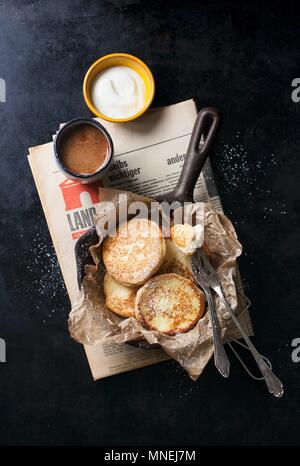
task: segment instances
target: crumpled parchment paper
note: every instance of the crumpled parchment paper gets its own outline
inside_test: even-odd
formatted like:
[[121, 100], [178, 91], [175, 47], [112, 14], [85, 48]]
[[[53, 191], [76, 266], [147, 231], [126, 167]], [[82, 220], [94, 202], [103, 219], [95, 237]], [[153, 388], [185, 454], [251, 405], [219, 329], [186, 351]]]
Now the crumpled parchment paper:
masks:
[[[86, 344], [95, 344], [100, 342], [117, 343], [129, 342], [134, 340], [143, 339], [152, 344], [159, 344], [170, 356], [181, 364], [193, 380], [197, 380], [213, 353], [212, 331], [210, 315], [207, 311], [192, 330], [186, 333], [169, 336], [163, 333], [145, 329], [133, 316], [124, 320], [106, 308], [103, 292], [103, 282], [105, 271], [101, 256], [101, 245], [110, 216], [115, 214], [105, 202], [111, 201], [116, 208], [117, 214], [122, 208], [122, 202], [126, 202], [129, 207], [138, 201], [142, 201], [149, 205], [152, 200], [132, 193], [123, 193], [121, 202], [119, 195], [121, 191], [108, 188], [100, 188], [100, 198], [102, 202], [95, 218], [95, 224], [99, 240], [97, 245], [90, 248], [95, 265], [88, 265], [85, 269], [86, 274], [83, 281], [81, 299], [73, 306], [69, 316], [69, 330], [71, 335], [76, 341]], [[238, 299], [234, 279], [236, 268], [236, 258], [241, 254], [242, 248], [238, 241], [233, 225], [227, 217], [219, 213], [208, 203], [195, 203], [189, 207], [197, 222], [203, 225], [203, 240], [210, 253], [211, 260], [218, 272], [222, 283], [225, 296], [233, 308], [236, 309]], [[226, 332], [229, 322], [229, 316], [219, 299], [213, 294], [223, 336]]]

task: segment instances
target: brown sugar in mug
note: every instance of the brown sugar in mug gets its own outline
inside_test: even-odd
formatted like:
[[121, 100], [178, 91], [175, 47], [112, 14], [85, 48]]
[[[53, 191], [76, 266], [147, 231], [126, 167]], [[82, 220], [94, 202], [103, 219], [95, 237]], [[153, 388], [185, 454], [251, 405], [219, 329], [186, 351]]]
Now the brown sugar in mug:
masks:
[[54, 140], [54, 151], [57, 164], [67, 178], [85, 183], [91, 183], [103, 178], [111, 163], [113, 155], [113, 142], [107, 130], [99, 123], [92, 119], [79, 118], [68, 122], [59, 130]]

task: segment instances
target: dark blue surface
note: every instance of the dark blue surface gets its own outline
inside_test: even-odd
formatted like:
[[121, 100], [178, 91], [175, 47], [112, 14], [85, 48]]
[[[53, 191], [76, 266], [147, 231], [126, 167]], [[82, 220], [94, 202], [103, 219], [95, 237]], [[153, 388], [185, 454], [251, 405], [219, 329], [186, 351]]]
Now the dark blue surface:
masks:
[[[0, 363], [0, 444], [96, 444], [105, 445], [132, 444], [299, 444], [300, 424], [299, 392], [300, 386], [300, 365], [291, 361], [291, 340], [300, 336], [298, 269], [299, 259], [299, 127], [300, 105], [291, 101], [291, 81], [300, 75], [300, 40], [299, 15], [291, 2], [211, 2], [65, 1], [13, 1], [0, 1], [0, 76], [7, 82], [7, 103], [0, 103], [0, 130], [1, 178], [0, 187], [1, 233], [0, 250], [1, 272], [0, 293], [1, 298], [0, 335], [7, 342], [7, 363]], [[26, 157], [28, 147], [48, 141], [61, 122], [89, 114], [82, 97], [82, 81], [87, 68], [98, 57], [114, 51], [130, 52], [145, 60], [155, 75], [157, 90], [154, 105], [164, 105], [195, 97], [200, 106], [211, 105], [222, 109], [224, 122], [213, 164], [225, 210], [234, 222], [245, 252], [239, 263], [248, 294], [253, 301], [252, 316], [256, 332], [255, 343], [272, 361], [276, 372], [286, 384], [286, 396], [280, 400], [273, 399], [261, 384], [248, 378], [231, 356], [233, 370], [229, 380], [222, 380], [211, 362], [198, 382], [193, 383], [173, 361], [93, 383], [83, 349], [69, 337], [67, 329], [68, 300]]]

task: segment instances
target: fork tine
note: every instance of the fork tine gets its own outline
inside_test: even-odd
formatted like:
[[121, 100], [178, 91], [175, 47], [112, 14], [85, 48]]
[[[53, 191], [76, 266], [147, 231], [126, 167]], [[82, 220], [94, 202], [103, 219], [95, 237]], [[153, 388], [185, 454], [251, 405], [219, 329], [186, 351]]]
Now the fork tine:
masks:
[[197, 254], [194, 254], [192, 260], [192, 269], [195, 274], [196, 274], [198, 279], [202, 282], [207, 280], [207, 274], [203, 266], [200, 256], [199, 257], [198, 259]]
[[212, 265], [210, 261], [207, 257], [205, 253], [202, 248], [199, 250], [199, 254], [202, 260], [202, 262], [206, 270], [212, 274], [217, 275], [217, 273], [215, 269]]
[[200, 263], [202, 268], [206, 274], [207, 275], [209, 275], [209, 271], [205, 260], [204, 259], [203, 255], [201, 254], [201, 250], [202, 249], [198, 250], [199, 263]]
[[198, 251], [198, 253], [204, 263], [207, 264], [207, 262], [209, 262], [204, 251], [203, 252], [203, 248], [199, 248]]
[[192, 257], [192, 266], [193, 272], [194, 270], [196, 274], [199, 275], [200, 272], [199, 263], [198, 257], [196, 257], [197, 253], [195, 256], [195, 253]]
[[197, 260], [198, 258], [200, 260], [201, 259], [201, 255], [200, 252], [201, 248], [197, 248], [196, 251]]
[[203, 269], [203, 262], [200, 254], [200, 250], [198, 247], [196, 250], [197, 263], [202, 265], [201, 266]]
[[192, 265], [192, 270], [195, 275], [198, 275], [199, 273], [199, 269], [197, 261], [195, 257], [193, 255], [191, 263]]

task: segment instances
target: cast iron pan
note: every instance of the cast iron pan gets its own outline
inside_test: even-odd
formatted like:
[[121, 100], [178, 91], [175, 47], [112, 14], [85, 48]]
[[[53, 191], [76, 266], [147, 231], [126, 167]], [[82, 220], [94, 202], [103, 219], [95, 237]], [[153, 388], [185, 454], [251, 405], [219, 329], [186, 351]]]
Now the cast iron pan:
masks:
[[[220, 114], [217, 109], [210, 107], [206, 107], [198, 113], [194, 126], [184, 163], [179, 179], [176, 186], [173, 191], [156, 199], [160, 202], [164, 201], [171, 202], [177, 201], [181, 203], [188, 202], [194, 202], [193, 194], [195, 186], [208, 155], [220, 124]], [[78, 239], [75, 245], [75, 253], [77, 269], [77, 277], [79, 289], [80, 289], [85, 273], [85, 265], [94, 263], [89, 251], [90, 247], [98, 242], [98, 238], [95, 227], [92, 227], [83, 235]], [[143, 340], [131, 342], [129, 344], [142, 348], [158, 348], [160, 345], [151, 345]]]

